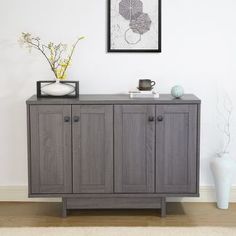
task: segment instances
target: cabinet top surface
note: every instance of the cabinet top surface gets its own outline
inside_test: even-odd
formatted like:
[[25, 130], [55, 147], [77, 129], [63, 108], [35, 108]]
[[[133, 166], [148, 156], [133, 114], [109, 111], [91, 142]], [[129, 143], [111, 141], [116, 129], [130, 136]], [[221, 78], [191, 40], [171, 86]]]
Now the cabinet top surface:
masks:
[[83, 94], [76, 98], [38, 98], [35, 94], [26, 101], [27, 104], [35, 105], [58, 104], [66, 105], [77, 104], [166, 104], [164, 103], [173, 104], [197, 104], [201, 103], [200, 99], [194, 95], [192, 94], [185, 94], [181, 99], [177, 99], [173, 98], [170, 94], [160, 94], [160, 97], [155, 99], [151, 98], [129, 98], [129, 94]]

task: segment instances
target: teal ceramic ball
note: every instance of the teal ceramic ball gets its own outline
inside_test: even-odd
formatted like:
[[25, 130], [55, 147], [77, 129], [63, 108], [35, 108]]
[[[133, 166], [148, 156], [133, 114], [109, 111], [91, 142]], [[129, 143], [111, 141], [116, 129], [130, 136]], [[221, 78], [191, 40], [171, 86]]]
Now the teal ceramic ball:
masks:
[[174, 86], [171, 90], [171, 95], [175, 98], [181, 98], [184, 94], [184, 89], [180, 86], [176, 85], [178, 86]]

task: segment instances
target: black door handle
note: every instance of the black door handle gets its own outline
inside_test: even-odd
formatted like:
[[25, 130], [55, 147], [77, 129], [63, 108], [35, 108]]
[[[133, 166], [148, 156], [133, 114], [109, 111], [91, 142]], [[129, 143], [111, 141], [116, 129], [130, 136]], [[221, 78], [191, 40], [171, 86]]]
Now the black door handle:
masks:
[[149, 116], [148, 121], [150, 122], [154, 122], [155, 119], [154, 116]]
[[70, 121], [70, 117], [69, 116], [65, 116], [64, 118], [64, 122], [67, 123], [71, 122]]
[[160, 122], [162, 122], [164, 118], [161, 114], [160, 116], [157, 117], [157, 120]]
[[79, 123], [80, 117], [79, 116], [74, 116], [73, 121], [77, 123], [78, 121]]

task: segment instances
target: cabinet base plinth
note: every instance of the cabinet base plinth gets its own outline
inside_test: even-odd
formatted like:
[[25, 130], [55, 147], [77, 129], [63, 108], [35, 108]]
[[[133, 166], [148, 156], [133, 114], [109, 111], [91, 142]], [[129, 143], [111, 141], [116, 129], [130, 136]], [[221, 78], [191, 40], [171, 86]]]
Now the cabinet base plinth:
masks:
[[161, 209], [161, 217], [165, 217], [166, 215], [166, 198], [164, 197], [109, 197], [89, 197], [87, 198], [63, 198], [62, 214], [63, 218], [67, 216], [67, 210], [84, 209]]

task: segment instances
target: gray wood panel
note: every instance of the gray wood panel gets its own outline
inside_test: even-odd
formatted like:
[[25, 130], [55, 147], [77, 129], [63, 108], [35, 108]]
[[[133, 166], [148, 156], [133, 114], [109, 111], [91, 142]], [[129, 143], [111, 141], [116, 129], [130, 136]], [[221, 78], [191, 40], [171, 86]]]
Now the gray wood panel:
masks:
[[157, 209], [161, 208], [161, 198], [155, 197], [150, 198], [140, 197], [135, 198], [123, 197], [119, 198], [115, 197], [111, 198], [94, 197], [90, 198], [67, 198], [67, 209]]
[[28, 163], [27, 162], [28, 166], [28, 195], [29, 197], [32, 193], [31, 186], [32, 188], [31, 179], [31, 133], [30, 128], [31, 124], [30, 115], [30, 105], [27, 105], [27, 149], [28, 161], [27, 159]]
[[197, 192], [199, 195], [200, 189], [199, 190], [200, 186], [200, 145], [201, 129], [201, 104], [198, 104], [197, 107], [198, 107], [197, 114], [197, 170], [196, 168], [197, 175], [196, 173], [197, 178], [196, 183], [197, 181]]
[[73, 122], [73, 193], [113, 193], [113, 106], [109, 105], [91, 105], [87, 106], [85, 105], [79, 106], [76, 105], [72, 107], [72, 111], [73, 117], [79, 117], [79, 122]]
[[163, 121], [157, 121], [156, 126], [156, 189], [157, 193], [197, 193], [197, 119], [197, 105], [156, 105], [156, 117], [163, 116]]
[[115, 131], [114, 135], [115, 171], [115, 193], [137, 193], [154, 192], [154, 173], [155, 135], [155, 118], [153, 122], [149, 122], [149, 117], [155, 117], [155, 106], [149, 105], [116, 105], [115, 108], [114, 126]]
[[39, 198], [43, 197], [50, 198], [58, 198], [62, 197], [67, 198], [79, 198], [100, 197], [104, 197], [102, 198], [108, 197], [106, 198], [115, 197], [127, 197], [131, 198], [138, 197], [199, 197], [199, 194], [197, 193], [174, 193], [176, 194], [170, 193], [126, 193], [86, 193], [88, 194], [84, 193], [79, 194], [75, 193], [70, 193], [72, 194], [30, 194], [30, 197], [35, 198]]
[[76, 99], [71, 99], [65, 98], [67, 99], [59, 98], [38, 98], [35, 95], [28, 99], [27, 102], [29, 104], [72, 104], [84, 105], [84, 104], [88, 105], [109, 104], [111, 105], [114, 104], [118, 105], [133, 104], [183, 104], [200, 103], [201, 101], [195, 95], [191, 94], [185, 94], [181, 99], [177, 99], [173, 98], [170, 94], [160, 94], [160, 98], [150, 99], [138, 99], [130, 98], [128, 94], [82, 94]]
[[71, 156], [71, 122], [65, 123], [64, 118], [65, 116], [71, 117], [71, 106], [44, 105], [46, 106], [30, 106], [30, 133], [31, 149], [30, 147], [31, 155], [30, 167], [31, 173], [30, 172], [31, 180], [31, 193], [72, 193]]

